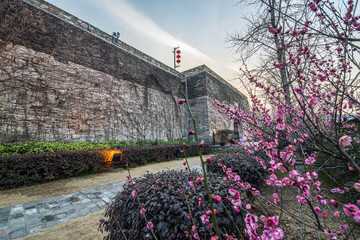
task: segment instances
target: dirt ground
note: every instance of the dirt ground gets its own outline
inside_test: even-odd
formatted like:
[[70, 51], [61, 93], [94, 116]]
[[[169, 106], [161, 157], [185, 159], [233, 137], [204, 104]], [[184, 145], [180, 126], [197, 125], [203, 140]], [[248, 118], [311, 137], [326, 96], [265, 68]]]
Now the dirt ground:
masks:
[[[107, 184], [119, 182], [126, 180], [127, 170], [120, 170], [118, 171], [112, 171], [104, 173], [90, 175], [81, 177], [65, 179], [52, 182], [14, 189], [0, 191], [0, 208], [23, 203], [75, 192], [88, 189]], [[50, 239], [55, 240], [90, 239], [88, 240], [102, 239], [105, 234], [101, 234], [98, 230], [99, 222], [105, 210], [90, 214], [84, 217], [73, 219], [61, 224], [56, 225], [52, 227], [44, 229], [34, 234], [28, 236], [20, 239], [33, 240], [46, 240]], [[169, 170], [183, 167], [182, 162], [185, 160], [174, 160], [172, 161], [148, 164], [146, 165], [131, 169], [131, 173], [133, 177], [138, 177], [150, 172], [152, 173], [164, 170]], [[199, 157], [192, 157], [188, 159], [190, 165], [201, 163]]]

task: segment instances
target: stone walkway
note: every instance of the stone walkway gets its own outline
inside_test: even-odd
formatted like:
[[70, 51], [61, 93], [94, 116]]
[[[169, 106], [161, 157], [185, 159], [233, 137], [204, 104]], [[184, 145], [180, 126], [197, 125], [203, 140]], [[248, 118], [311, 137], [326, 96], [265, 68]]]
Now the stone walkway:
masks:
[[[42, 229], [56, 225], [78, 217], [86, 216], [92, 212], [96, 212], [106, 207], [117, 192], [122, 191], [125, 182], [121, 182], [100, 186], [95, 188], [73, 193], [50, 198], [26, 203], [4, 208], [0, 208], [0, 240], [5, 240], [19, 238], [32, 234]], [[193, 169], [201, 170], [201, 165], [194, 165], [190, 167]]]

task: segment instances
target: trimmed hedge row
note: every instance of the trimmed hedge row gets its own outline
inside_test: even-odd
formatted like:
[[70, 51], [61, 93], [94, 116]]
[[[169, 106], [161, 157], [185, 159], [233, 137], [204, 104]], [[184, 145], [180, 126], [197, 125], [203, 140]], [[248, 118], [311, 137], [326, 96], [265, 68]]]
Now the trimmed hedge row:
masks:
[[47, 181], [61, 177], [68, 177], [77, 175], [83, 173], [95, 172], [104, 169], [106, 166], [103, 156], [100, 151], [76, 151], [72, 152], [61, 152], [26, 155], [17, 155], [4, 157], [0, 157], [0, 188], [11, 188], [41, 182]]
[[[190, 144], [183, 146], [180, 144], [176, 144], [177, 145], [159, 146], [132, 147], [131, 148], [121, 149], [118, 149], [122, 151], [122, 162], [124, 167], [127, 162], [129, 165], [129, 167], [134, 167], [142, 165], [153, 162], [158, 162], [170, 160], [177, 158], [181, 158], [185, 156], [179, 152], [184, 149], [187, 157], [198, 156], [198, 150], [196, 144]], [[205, 144], [202, 150], [203, 154], [207, 154], [211, 153], [211, 145]]]
[[[0, 189], [11, 188], [53, 180], [58, 178], [75, 176], [84, 173], [98, 172], [110, 168], [109, 163], [104, 161], [105, 160], [101, 150], [92, 150], [90, 151], [84, 151], [62, 152], [48, 153], [25, 155], [17, 155], [0, 157]], [[136, 147], [118, 149], [122, 151], [122, 167], [127, 163], [131, 167], [142, 165], [147, 163], [171, 160], [177, 158], [184, 157], [180, 152], [183, 147], [180, 143], [175, 145]], [[191, 144], [184, 147], [187, 155], [188, 156], [197, 156], [197, 144]], [[211, 153], [211, 145], [205, 144], [203, 150], [203, 154]]]

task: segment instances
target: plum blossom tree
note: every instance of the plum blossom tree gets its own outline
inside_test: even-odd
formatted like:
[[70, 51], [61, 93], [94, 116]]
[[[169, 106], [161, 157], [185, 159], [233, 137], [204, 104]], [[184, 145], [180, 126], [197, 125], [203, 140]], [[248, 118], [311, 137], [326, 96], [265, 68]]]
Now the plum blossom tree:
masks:
[[[267, 185], [281, 189], [286, 186], [297, 189], [296, 199], [302, 208], [307, 207], [314, 216], [314, 228], [324, 233], [331, 239], [338, 237], [346, 238], [352, 233], [340, 223], [338, 229], [332, 229], [325, 223], [330, 214], [336, 218], [344, 214], [353, 218], [352, 225], [360, 224], [360, 213], [358, 205], [350, 203], [345, 204], [330, 198], [317, 178], [319, 168], [316, 164], [320, 155], [327, 156], [326, 162], [330, 162], [334, 159], [340, 160], [348, 166], [350, 171], [355, 170], [359, 178], [360, 170], [358, 157], [359, 133], [356, 124], [349, 121], [349, 117], [359, 120], [360, 111], [359, 94], [359, 68], [360, 17], [356, 15], [358, 1], [342, 2], [342, 8], [329, 1], [313, 0], [302, 2], [304, 10], [300, 17], [292, 15], [299, 8], [294, 2], [270, 0], [257, 2], [263, 7], [264, 17], [258, 25], [253, 25], [248, 35], [231, 39], [242, 50], [248, 50], [249, 46], [255, 47], [255, 50], [265, 50], [270, 54], [262, 66], [253, 70], [243, 69], [242, 73], [254, 87], [266, 97], [261, 97], [249, 92], [252, 105], [251, 111], [233, 109], [214, 100], [217, 105], [232, 119], [242, 122], [250, 142], [246, 144], [239, 142], [249, 154], [254, 154], [263, 149], [270, 160], [266, 162], [262, 157], [255, 157], [271, 173], [270, 178], [266, 180]], [[247, 234], [251, 239], [259, 239], [257, 217], [249, 213], [246, 218]], [[281, 239], [283, 234], [274, 224], [269, 227], [268, 220], [262, 219], [265, 227], [261, 239]], [[273, 206], [281, 202], [277, 193], [273, 193]], [[335, 189], [332, 193], [342, 193], [350, 190], [346, 187]], [[273, 61], [273, 68], [269, 71], [269, 61]], [[353, 189], [358, 190], [359, 183], [355, 183]], [[343, 211], [337, 211], [341, 204]], [[301, 224], [305, 224], [301, 217], [299, 217]], [[265, 33], [265, 23], [268, 25]], [[258, 139], [256, 143], [251, 140]]]

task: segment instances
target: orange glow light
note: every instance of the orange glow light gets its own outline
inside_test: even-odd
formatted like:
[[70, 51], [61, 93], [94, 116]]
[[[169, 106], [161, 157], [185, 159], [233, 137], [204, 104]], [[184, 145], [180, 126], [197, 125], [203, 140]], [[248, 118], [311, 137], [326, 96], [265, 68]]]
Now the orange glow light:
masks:
[[107, 162], [111, 162], [113, 158], [113, 155], [118, 153], [122, 153], [122, 151], [114, 149], [115, 150], [103, 150], [102, 153], [104, 157], [106, 163]]

